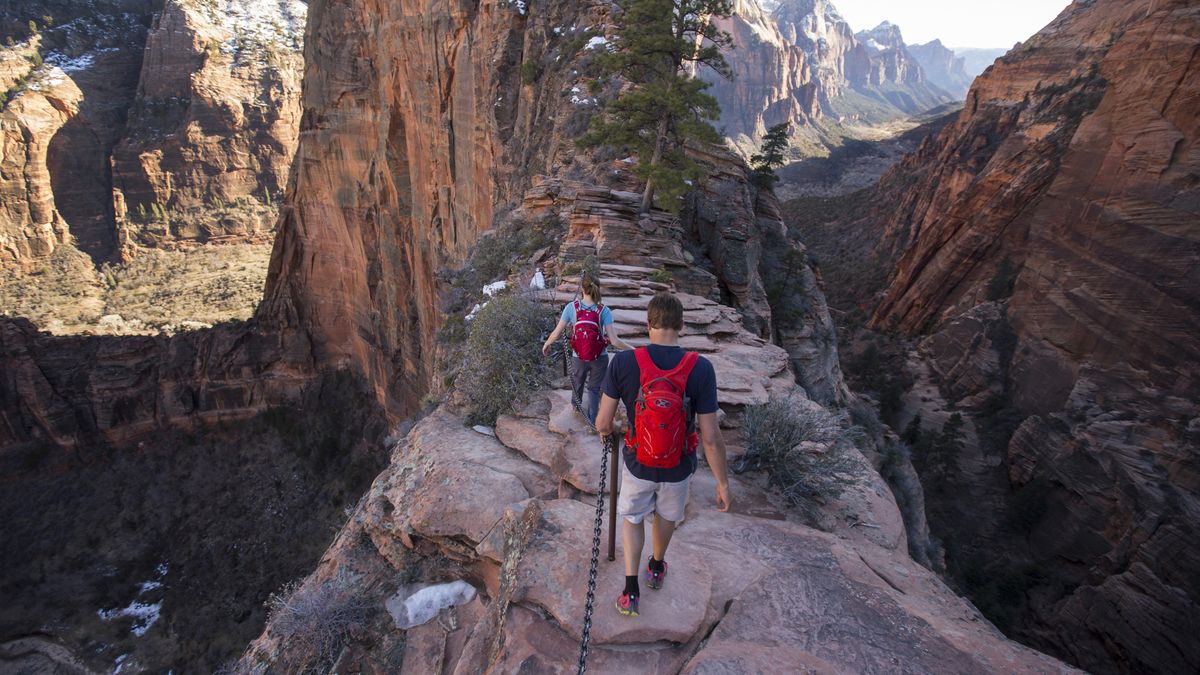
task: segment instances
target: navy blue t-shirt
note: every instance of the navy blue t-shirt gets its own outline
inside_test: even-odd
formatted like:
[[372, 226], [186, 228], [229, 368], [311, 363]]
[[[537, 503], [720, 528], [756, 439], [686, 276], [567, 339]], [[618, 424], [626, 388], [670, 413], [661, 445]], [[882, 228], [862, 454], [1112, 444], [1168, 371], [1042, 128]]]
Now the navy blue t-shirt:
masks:
[[[605, 395], [624, 402], [628, 420], [632, 428], [635, 421], [635, 406], [640, 384], [640, 370], [633, 349], [617, 353], [611, 360], [601, 390]], [[689, 376], [685, 388], [685, 398], [689, 400], [693, 426], [695, 414], [717, 413], [718, 407], [715, 372], [711, 362], [700, 355]], [[636, 460], [636, 452], [625, 447], [624, 454], [625, 463], [630, 473], [639, 479], [656, 482], [677, 482], [685, 479], [695, 471], [697, 463], [696, 454], [686, 452], [679, 466], [667, 469], [644, 466]], [[685, 353], [681, 347], [651, 344], [648, 348], [650, 358], [657, 367], [668, 371], [678, 366]]]

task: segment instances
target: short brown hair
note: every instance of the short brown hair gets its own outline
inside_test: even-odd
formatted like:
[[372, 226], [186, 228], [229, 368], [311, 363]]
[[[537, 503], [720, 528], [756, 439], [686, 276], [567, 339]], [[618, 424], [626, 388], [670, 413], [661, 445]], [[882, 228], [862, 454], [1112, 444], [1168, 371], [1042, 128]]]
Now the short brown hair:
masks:
[[592, 273], [586, 273], [582, 276], [581, 283], [581, 288], [584, 294], [590, 297], [597, 304], [602, 301], [602, 296], [598, 280]]
[[683, 327], [683, 306], [679, 299], [671, 293], [666, 291], [660, 291], [651, 300], [648, 306], [647, 317], [647, 323], [651, 328], [662, 329], [672, 329], [680, 332]]

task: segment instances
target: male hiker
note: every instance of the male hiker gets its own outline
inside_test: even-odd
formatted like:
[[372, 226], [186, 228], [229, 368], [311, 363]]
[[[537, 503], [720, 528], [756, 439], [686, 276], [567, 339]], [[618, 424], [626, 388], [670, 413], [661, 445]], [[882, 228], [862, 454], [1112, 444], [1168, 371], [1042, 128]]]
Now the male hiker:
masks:
[[[564, 306], [559, 322], [545, 342], [542, 349], [543, 355], [548, 355], [550, 348], [567, 325], [573, 326], [570, 342], [573, 354], [572, 387], [572, 402], [575, 408], [586, 415], [590, 424], [595, 422], [600, 396], [600, 388], [609, 360], [606, 349], [610, 343], [619, 349], [626, 350], [631, 348], [617, 336], [611, 311], [601, 303], [602, 299], [598, 280], [591, 273], [585, 273], [581, 280], [581, 297]], [[582, 406], [582, 396], [586, 385], [589, 395], [587, 411]]]
[[666, 551], [676, 525], [683, 517], [691, 478], [697, 467], [696, 448], [701, 439], [706, 457], [717, 481], [717, 510], [728, 511], [731, 503], [727, 479], [726, 450], [717, 422], [718, 405], [715, 372], [709, 361], [693, 352], [685, 352], [678, 344], [683, 324], [683, 308], [678, 298], [667, 292], [660, 292], [649, 302], [647, 320], [651, 345], [615, 355], [605, 380], [596, 426], [601, 435], [611, 435], [618, 399], [624, 402], [630, 426], [626, 434], [617, 513], [621, 515], [626, 581], [615, 606], [625, 616], [637, 616], [640, 593], [638, 570], [645, 537], [643, 520], [653, 513], [652, 548], [644, 578], [650, 589], [661, 589], [667, 574]]

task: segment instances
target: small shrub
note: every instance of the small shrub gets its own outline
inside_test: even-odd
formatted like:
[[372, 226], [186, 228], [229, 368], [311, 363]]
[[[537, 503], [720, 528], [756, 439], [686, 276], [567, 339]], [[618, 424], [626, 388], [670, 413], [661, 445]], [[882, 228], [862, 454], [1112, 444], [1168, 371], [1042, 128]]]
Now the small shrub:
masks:
[[273, 625], [273, 631], [303, 660], [303, 664], [292, 664], [302, 670], [322, 671], [331, 666], [344, 646], [350, 641], [365, 635], [368, 616], [368, 606], [359, 596], [347, 577], [340, 575], [319, 585], [305, 585], [295, 582], [286, 586], [268, 599], [269, 623]]
[[649, 279], [654, 282], [664, 284], [669, 284], [673, 281], [673, 277], [672, 273], [664, 268], [665, 269], [659, 269], [650, 274]]
[[527, 61], [522, 63], [521, 68], [521, 76], [523, 84], [530, 86], [536, 83], [540, 77], [543, 71], [542, 65], [534, 61]]
[[451, 345], [458, 345], [465, 341], [468, 335], [469, 331], [468, 325], [462, 316], [455, 314], [449, 316], [438, 330], [437, 337], [439, 343]]
[[466, 352], [461, 372], [456, 381], [458, 389], [468, 401], [467, 423], [493, 425], [498, 417], [538, 389], [548, 385], [549, 373], [541, 354], [541, 345], [553, 327], [555, 315], [545, 307], [523, 296], [505, 295], [491, 300], [472, 320], [467, 339]]
[[[897, 480], [906, 464], [911, 461], [911, 451], [905, 443], [889, 443], [883, 450], [879, 473], [890, 484]], [[901, 495], [896, 494], [898, 501]]]
[[442, 399], [439, 395], [432, 393], [427, 393], [422, 398], [419, 404], [419, 409], [424, 413], [432, 412], [436, 408], [442, 403]]
[[[841, 495], [845, 488], [854, 483], [859, 464], [850, 454], [846, 434], [835, 416], [827, 411], [808, 409], [797, 410], [787, 401], [773, 400], [764, 405], [746, 407], [743, 419], [747, 452], [734, 467], [735, 473], [760, 468], [767, 471], [771, 484], [778, 487], [787, 499], [813, 521], [819, 518], [818, 508]], [[825, 445], [824, 452], [814, 452], [799, 447], [805, 440]]]

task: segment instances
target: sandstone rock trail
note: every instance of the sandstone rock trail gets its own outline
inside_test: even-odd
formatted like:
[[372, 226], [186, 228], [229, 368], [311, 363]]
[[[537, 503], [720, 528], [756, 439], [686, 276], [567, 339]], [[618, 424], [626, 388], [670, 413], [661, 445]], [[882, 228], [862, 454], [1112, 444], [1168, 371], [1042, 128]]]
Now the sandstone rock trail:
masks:
[[[885, 485], [864, 460], [859, 487], [843, 498], [865, 528], [843, 523], [830, 534], [804, 526], [755, 481], [731, 477], [734, 505], [731, 513], [716, 512], [714, 475], [701, 463], [687, 511], [668, 552], [672, 572], [662, 591], [644, 589], [639, 618], [621, 617], [612, 606], [624, 580], [620, 536], [616, 562], [601, 559], [588, 667], [593, 673], [844, 672], [1069, 672], [1068, 666], [1003, 638], [976, 610], [907, 556], [901, 516]], [[397, 666], [396, 653], [402, 651], [402, 673], [574, 673], [587, 587], [595, 500], [603, 443], [571, 406], [567, 388], [542, 391], [496, 423], [495, 436], [470, 428], [444, 406], [423, 419], [395, 446], [390, 467], [378, 477], [308, 583], [317, 584], [342, 574], [358, 579], [355, 593], [377, 593], [420, 559], [441, 559], [432, 575], [439, 581], [465, 580], [478, 587], [479, 595], [404, 633], [404, 647], [345, 650], [336, 672], [382, 672]], [[651, 279], [656, 270], [673, 261], [678, 239], [641, 227], [623, 207], [634, 195], [604, 194], [611, 207], [603, 217], [577, 217], [599, 193], [579, 191], [573, 199], [552, 202], [570, 216], [571, 228], [563, 249], [588, 249], [605, 261], [600, 267], [605, 300], [614, 310], [621, 336], [644, 345], [646, 305], [654, 292], [668, 285]], [[794, 383], [785, 351], [742, 330], [735, 310], [699, 295], [680, 292], [686, 308], [684, 344], [713, 360], [730, 424], [739, 406], [789, 396], [800, 405], [814, 405]], [[269, 663], [288, 650], [287, 637], [270, 624], [244, 658]], [[546, 294], [555, 306], [575, 295], [571, 279]], [[526, 208], [550, 208], [533, 190]], [[389, 600], [396, 606], [405, 589]]]

